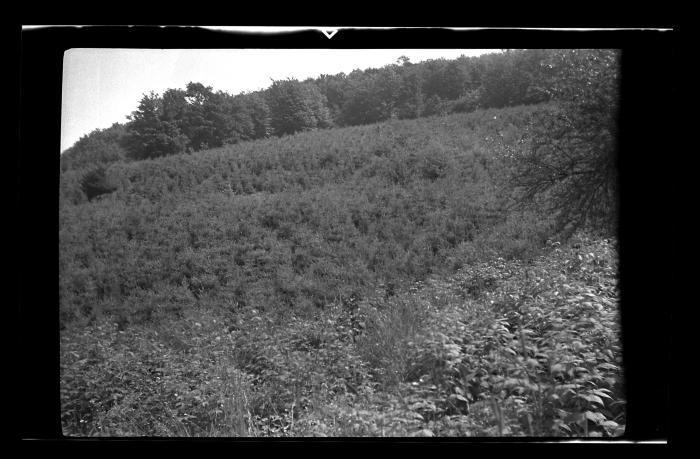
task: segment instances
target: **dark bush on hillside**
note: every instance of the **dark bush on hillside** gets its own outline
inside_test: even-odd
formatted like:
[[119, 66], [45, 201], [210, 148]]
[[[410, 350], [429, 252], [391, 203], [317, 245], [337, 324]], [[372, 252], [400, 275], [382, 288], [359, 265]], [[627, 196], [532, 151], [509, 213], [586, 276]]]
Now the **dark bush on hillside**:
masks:
[[104, 167], [98, 167], [85, 174], [81, 181], [81, 187], [86, 196], [90, 201], [99, 196], [110, 193], [116, 190], [116, 187], [108, 182], [106, 176]]
[[477, 90], [468, 91], [465, 95], [454, 101], [452, 101], [450, 111], [454, 113], [463, 113], [472, 112], [478, 109], [482, 96], [481, 91]]

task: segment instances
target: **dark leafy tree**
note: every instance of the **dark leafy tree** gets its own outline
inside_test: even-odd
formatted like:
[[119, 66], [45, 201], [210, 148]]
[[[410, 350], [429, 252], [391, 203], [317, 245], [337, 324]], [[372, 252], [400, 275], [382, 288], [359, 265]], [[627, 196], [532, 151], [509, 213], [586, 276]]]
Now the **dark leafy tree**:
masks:
[[222, 140], [223, 144], [234, 144], [246, 140], [255, 138], [253, 122], [251, 118], [246, 95], [240, 93], [239, 95], [226, 97], [223, 103], [225, 107], [226, 119], [229, 128]]
[[448, 63], [434, 76], [435, 80], [435, 85], [434, 94], [444, 99], [453, 100], [458, 98], [464, 93], [466, 82], [466, 76], [464, 71], [457, 61], [448, 61]]
[[263, 91], [259, 91], [246, 94], [247, 106], [250, 118], [253, 128], [252, 134], [255, 139], [268, 137], [271, 133], [272, 129], [270, 123], [270, 109], [266, 101], [265, 96]]
[[397, 60], [396, 64], [402, 66], [409, 66], [413, 64], [410, 62], [410, 58], [404, 55], [401, 55]]
[[342, 108], [340, 116], [340, 122], [344, 125], [359, 125], [373, 123], [382, 120], [382, 111], [377, 104], [371, 83], [370, 78], [364, 78], [361, 80], [355, 77], [351, 82], [351, 88], [348, 96]]
[[224, 136], [223, 143], [234, 143], [241, 141], [263, 138], [268, 137], [271, 132], [269, 114], [269, 110], [263, 92], [256, 92], [254, 93], [240, 94], [235, 96], [226, 98], [225, 103], [225, 110], [227, 114], [230, 125], [229, 132]]
[[448, 112], [448, 106], [443, 99], [436, 95], [432, 95], [427, 97], [424, 103], [423, 111], [422, 112], [422, 116], [444, 115]]
[[233, 143], [231, 140], [232, 135], [235, 131], [235, 120], [233, 117], [234, 113], [228, 109], [227, 101], [232, 97], [227, 93], [222, 91], [218, 91], [211, 96], [205, 107], [205, 116], [211, 127], [210, 136], [207, 145], [210, 147], [219, 147], [225, 144]]
[[124, 144], [130, 158], [138, 160], [170, 155], [184, 152], [188, 142], [187, 138], [179, 129], [176, 121], [167, 121], [163, 115], [163, 100], [152, 92], [143, 97], [137, 110], [130, 115], [130, 121], [127, 125], [127, 134], [124, 140]]
[[517, 105], [522, 101], [527, 90], [528, 82], [516, 66], [514, 56], [510, 51], [500, 55], [494, 55], [490, 60], [486, 71], [483, 77], [482, 88], [483, 86], [482, 102], [483, 106], [491, 108], [499, 108], [511, 105]]
[[236, 131], [234, 115], [238, 112], [230, 103], [231, 96], [224, 92], [213, 92], [212, 87], [206, 87], [200, 83], [189, 82], [185, 90], [175, 89], [170, 89], [163, 94], [162, 101], [163, 107], [160, 120], [172, 123], [188, 138], [187, 147], [190, 151], [197, 151], [212, 147], [218, 147], [226, 143], [235, 143], [238, 137], [234, 135]]
[[267, 103], [270, 109], [270, 123], [274, 133], [278, 135], [291, 134], [300, 131], [330, 127], [332, 123], [325, 98], [317, 86], [307, 82], [300, 82], [295, 79], [289, 79], [280, 81], [275, 81], [267, 91]]
[[225, 127], [225, 122], [221, 114], [221, 104], [218, 103], [220, 98], [216, 97], [211, 87], [206, 87], [200, 83], [189, 82], [185, 94], [185, 98], [187, 105], [184, 115], [184, 119], [181, 125], [181, 130], [187, 137], [189, 141], [189, 148], [194, 151], [220, 146], [223, 143], [217, 134], [217, 120], [219, 125], [219, 130]]
[[116, 123], [106, 129], [97, 129], [82, 137], [71, 147], [64, 152], [61, 156], [61, 170], [66, 171], [72, 169], [80, 169], [100, 164], [107, 164], [126, 159], [126, 151], [122, 145], [126, 132], [124, 125]]
[[550, 91], [553, 98], [559, 102], [559, 109], [553, 114], [535, 117], [523, 136], [514, 143], [503, 144], [503, 150], [511, 165], [510, 178], [517, 191], [519, 205], [538, 205], [557, 218], [558, 228], [566, 236], [582, 226], [609, 232], [614, 231], [617, 219], [617, 116], [619, 104], [618, 78], [619, 66], [618, 52], [611, 50], [564, 50], [555, 52], [546, 61], [550, 77]]
[[483, 81], [487, 66], [487, 60], [492, 59], [493, 54], [487, 54], [482, 56], [469, 58], [467, 65], [465, 67], [466, 78], [469, 90], [475, 90], [483, 86]]
[[396, 65], [384, 66], [373, 79], [373, 92], [381, 114], [382, 119], [387, 119], [395, 116], [395, 109], [396, 103], [402, 84], [401, 76]]
[[425, 63], [422, 70], [423, 76], [423, 91], [427, 108], [426, 115], [431, 115], [442, 112], [439, 101], [444, 101], [455, 100], [463, 96], [468, 87], [468, 76], [463, 63], [456, 60], [448, 61], [443, 59], [429, 61]]
[[547, 61], [552, 51], [540, 49], [527, 49], [520, 52], [515, 55], [516, 65], [520, 70], [522, 78], [527, 79], [527, 88], [523, 97], [522, 104], [534, 104], [544, 102], [551, 98], [552, 93], [549, 87], [550, 80], [547, 77]]
[[340, 118], [342, 123], [346, 125], [357, 125], [373, 123], [388, 119], [396, 115], [395, 106], [401, 94], [401, 77], [395, 66], [388, 66], [381, 69], [371, 69], [365, 72], [355, 71], [350, 74], [350, 87], [349, 94], [343, 107]]
[[326, 98], [330, 114], [335, 123], [338, 122], [342, 108], [348, 96], [348, 84], [347, 77], [343, 72], [335, 75], [322, 75], [313, 82], [315, 84]]
[[459, 113], [470, 112], [475, 110], [481, 107], [482, 92], [479, 88], [475, 90], [469, 90], [461, 97], [455, 101], [451, 105], [451, 111], [455, 113]]
[[481, 104], [485, 107], [493, 107], [498, 108], [508, 106], [538, 103], [548, 100], [550, 93], [546, 87], [550, 82], [547, 78], [544, 62], [548, 54], [547, 50], [506, 50], [501, 54], [497, 54], [484, 56], [486, 67], [481, 77]]
[[185, 114], [187, 113], [189, 106], [188, 102], [186, 98], [187, 92], [181, 89], [169, 89], [163, 93], [162, 100], [163, 108], [161, 118], [162, 120], [175, 123], [181, 128], [185, 118]]
[[401, 84], [397, 94], [395, 105], [395, 110], [396, 114], [399, 119], [411, 119], [419, 117], [423, 110], [424, 103], [422, 89], [422, 76], [419, 70], [419, 67], [409, 63], [406, 57], [401, 72]]
[[429, 60], [423, 63], [421, 66], [423, 85], [422, 90], [426, 98], [426, 99], [432, 96], [440, 97], [442, 81], [442, 74], [444, 67], [444, 60], [441, 59], [437, 60]]

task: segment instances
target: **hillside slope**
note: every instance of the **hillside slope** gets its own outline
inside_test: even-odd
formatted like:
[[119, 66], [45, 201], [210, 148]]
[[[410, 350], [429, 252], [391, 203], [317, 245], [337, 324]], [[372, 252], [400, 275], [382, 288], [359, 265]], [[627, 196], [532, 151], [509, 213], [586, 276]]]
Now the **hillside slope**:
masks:
[[516, 143], [530, 123], [557, 109], [543, 104], [315, 132], [240, 144], [195, 154], [111, 165], [92, 174], [89, 200], [77, 170], [62, 173], [60, 218], [61, 382], [62, 424], [65, 435], [237, 436], [617, 436], [625, 431], [625, 401], [617, 301], [617, 253], [615, 242], [580, 234], [564, 244], [553, 243], [550, 218], [535, 211], [510, 211], [506, 164], [492, 146]]
[[246, 143], [200, 153], [112, 165], [103, 173], [111, 191], [87, 202], [73, 170], [61, 176], [60, 245], [60, 284], [63, 321], [92, 317], [104, 312], [121, 316], [133, 322], [150, 320], [154, 315], [178, 313], [193, 305], [214, 304], [234, 310], [241, 307], [312, 310], [337, 299], [372, 290], [379, 283], [419, 279], [432, 272], [450, 270], [490, 252], [509, 257], [526, 255], [540, 247], [547, 237], [548, 220], [532, 215], [505, 213], [497, 185], [500, 167], [489, 149], [489, 138], [498, 137], [514, 140], [535, 114], [555, 109], [550, 106], [531, 106], [330, 130]]

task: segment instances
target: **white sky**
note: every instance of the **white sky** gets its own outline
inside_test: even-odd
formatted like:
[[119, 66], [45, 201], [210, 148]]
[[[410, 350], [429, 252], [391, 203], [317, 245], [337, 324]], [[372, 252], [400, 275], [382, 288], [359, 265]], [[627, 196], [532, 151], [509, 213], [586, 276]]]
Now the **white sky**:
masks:
[[61, 134], [61, 152], [70, 147], [82, 136], [98, 128], [106, 128], [117, 122], [127, 122], [126, 116], [136, 109], [143, 94], [152, 90], [160, 94], [170, 88], [184, 88], [188, 82], [193, 81], [233, 94], [267, 88], [273, 79], [296, 78], [300, 80], [325, 74], [349, 73], [356, 69], [378, 68], [396, 62], [401, 55], [408, 56], [413, 63], [442, 57], [452, 59], [464, 55], [471, 56], [500, 51], [494, 49], [305, 49], [165, 50], [137, 49], [76, 49], [67, 50], [64, 56]]

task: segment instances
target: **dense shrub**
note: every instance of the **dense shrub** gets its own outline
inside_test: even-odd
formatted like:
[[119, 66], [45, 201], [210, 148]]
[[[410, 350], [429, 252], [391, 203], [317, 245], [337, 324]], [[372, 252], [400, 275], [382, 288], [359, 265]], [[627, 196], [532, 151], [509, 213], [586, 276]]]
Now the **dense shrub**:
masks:
[[402, 287], [386, 285], [364, 299], [335, 302], [320, 313], [293, 313], [283, 310], [262, 311], [248, 307], [227, 309], [202, 301], [199, 309], [184, 308], [179, 319], [166, 312], [157, 323], [132, 323], [126, 330], [105, 316], [89, 326], [70, 326], [62, 333], [61, 352], [62, 423], [65, 435], [230, 436], [618, 436], [624, 431], [625, 415], [616, 283], [617, 261], [614, 244], [581, 236], [565, 247], [553, 242], [548, 252], [529, 263], [499, 259], [475, 264], [450, 276], [434, 277]]

